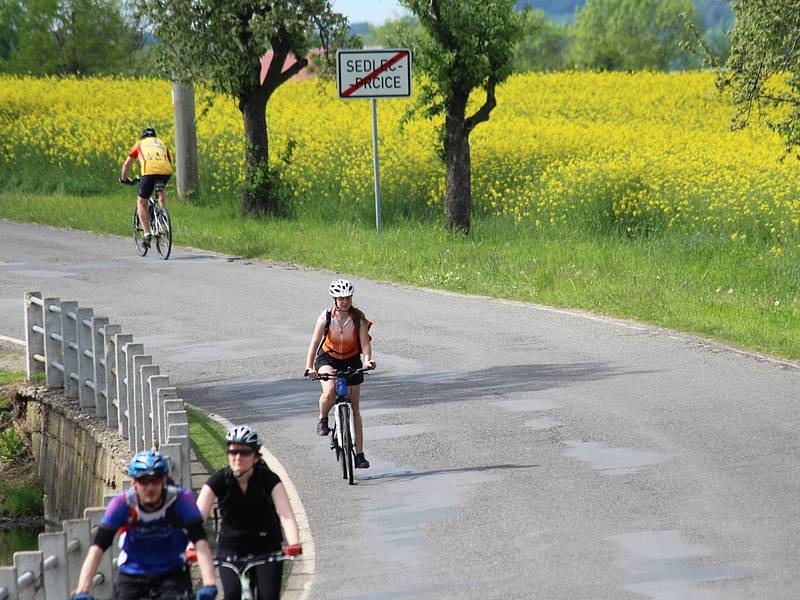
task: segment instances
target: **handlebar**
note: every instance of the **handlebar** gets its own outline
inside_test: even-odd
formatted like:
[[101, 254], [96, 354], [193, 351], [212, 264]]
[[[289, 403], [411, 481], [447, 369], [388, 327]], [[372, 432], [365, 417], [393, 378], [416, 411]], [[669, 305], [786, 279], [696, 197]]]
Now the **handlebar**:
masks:
[[130, 185], [132, 186], [136, 184], [140, 181], [140, 176], [139, 178], [138, 176], [133, 179], [127, 178], [123, 180], [122, 178], [118, 178], [119, 183], [126, 185]]
[[[347, 377], [359, 374], [366, 374], [373, 369], [366, 366], [358, 369], [349, 369], [341, 371], [336, 370], [331, 373], [318, 373], [316, 377], [312, 379], [327, 381], [339, 377]], [[309, 371], [305, 370], [303, 377], [308, 377]]]
[[292, 561], [296, 559], [297, 555], [278, 551], [270, 553], [252, 555], [234, 556], [227, 556], [219, 558], [215, 558], [213, 562], [215, 566], [220, 566], [224, 564], [228, 564], [240, 569], [260, 564], [267, 562], [284, 561], [288, 560]]

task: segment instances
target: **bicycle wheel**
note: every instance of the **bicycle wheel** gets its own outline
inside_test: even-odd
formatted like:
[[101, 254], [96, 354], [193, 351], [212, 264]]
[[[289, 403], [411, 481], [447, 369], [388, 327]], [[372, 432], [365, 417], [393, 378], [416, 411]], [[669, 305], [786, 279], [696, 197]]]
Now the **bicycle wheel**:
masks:
[[145, 256], [147, 253], [149, 248], [144, 243], [144, 232], [139, 219], [139, 218], [136, 206], [133, 211], [132, 226], [132, 235], [137, 249], [137, 253], [141, 256]]
[[158, 234], [156, 237], [156, 244], [157, 250], [162, 259], [167, 260], [170, 255], [172, 243], [171, 224], [169, 214], [166, 209], [161, 209], [157, 211], [156, 218], [158, 222]]
[[336, 445], [337, 459], [340, 463], [342, 471], [342, 475], [343, 479], [347, 479], [348, 475], [347, 471], [346, 454], [347, 450], [345, 432], [347, 428], [345, 425], [346, 421], [344, 420], [345, 416], [346, 404], [339, 404], [337, 407], [337, 414], [339, 423], [337, 425], [337, 431], [338, 429]]
[[342, 412], [342, 434], [343, 442], [342, 446], [343, 460], [342, 460], [344, 476], [351, 486], [354, 482], [354, 455], [353, 440], [351, 439], [350, 416], [350, 409], [348, 405], [344, 404]]

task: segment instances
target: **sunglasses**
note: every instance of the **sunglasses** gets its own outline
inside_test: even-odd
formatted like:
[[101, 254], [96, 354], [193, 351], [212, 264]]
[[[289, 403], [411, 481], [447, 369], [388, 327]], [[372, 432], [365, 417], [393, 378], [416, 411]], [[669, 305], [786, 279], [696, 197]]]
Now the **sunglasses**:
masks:
[[135, 479], [135, 481], [142, 486], [155, 485], [159, 484], [163, 482], [163, 477], [157, 476], [146, 476]]
[[251, 449], [228, 449], [226, 453], [230, 456], [234, 456], [238, 455], [245, 456], [249, 456], [253, 455], [255, 451]]

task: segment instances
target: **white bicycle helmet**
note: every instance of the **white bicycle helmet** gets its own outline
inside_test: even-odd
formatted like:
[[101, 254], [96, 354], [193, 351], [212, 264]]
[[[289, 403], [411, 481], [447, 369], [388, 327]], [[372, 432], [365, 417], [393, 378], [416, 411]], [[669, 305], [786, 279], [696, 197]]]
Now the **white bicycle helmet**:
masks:
[[247, 425], [238, 425], [230, 429], [227, 433], [225, 438], [227, 444], [232, 444], [234, 443], [252, 446], [257, 452], [260, 448], [262, 443], [261, 436]]
[[334, 298], [348, 297], [353, 295], [354, 291], [354, 288], [350, 281], [345, 279], [339, 279], [332, 282], [329, 287], [329, 293]]

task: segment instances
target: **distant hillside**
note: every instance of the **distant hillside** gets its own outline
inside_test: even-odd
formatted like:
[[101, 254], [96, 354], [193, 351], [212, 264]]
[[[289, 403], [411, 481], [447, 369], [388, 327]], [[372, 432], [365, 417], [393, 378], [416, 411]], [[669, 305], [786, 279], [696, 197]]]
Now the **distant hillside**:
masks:
[[[571, 21], [574, 16], [576, 8], [582, 6], [586, 0], [517, 0], [517, 7], [521, 9], [526, 6], [531, 6], [536, 9], [544, 11], [551, 20], [560, 22]], [[707, 30], [721, 25], [725, 29], [729, 28], [732, 23], [733, 18], [728, 0], [693, 0]]]

